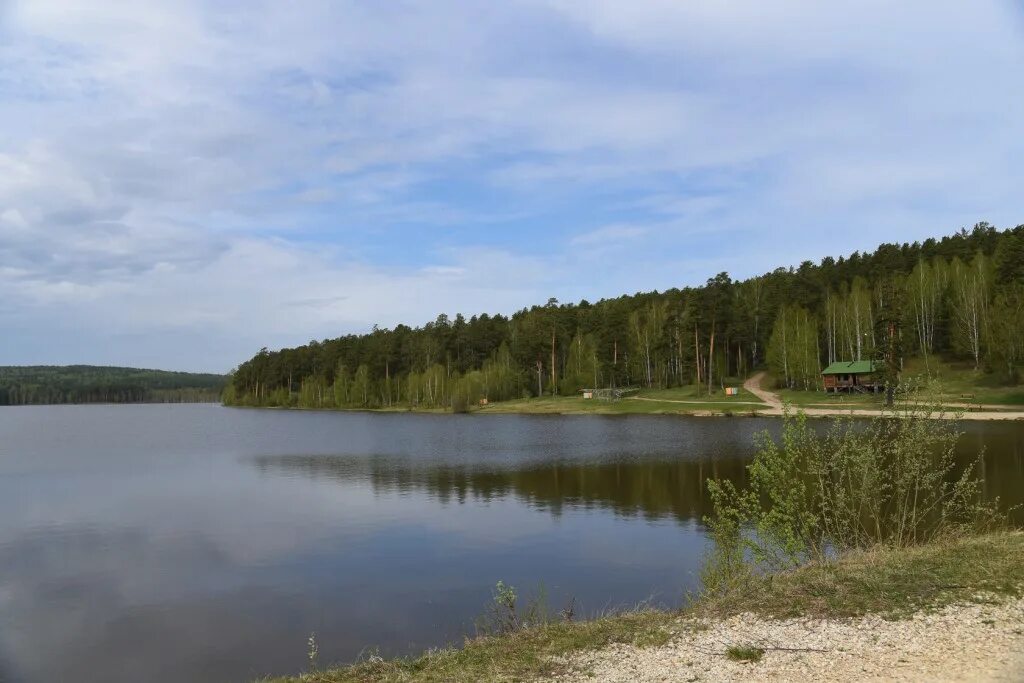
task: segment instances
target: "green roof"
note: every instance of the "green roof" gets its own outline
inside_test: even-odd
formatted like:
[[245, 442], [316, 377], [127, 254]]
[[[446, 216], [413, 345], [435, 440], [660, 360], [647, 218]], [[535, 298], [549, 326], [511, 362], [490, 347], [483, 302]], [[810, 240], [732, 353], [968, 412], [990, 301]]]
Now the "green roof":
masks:
[[822, 375], [847, 374], [869, 374], [875, 371], [881, 365], [874, 361], [841, 361], [832, 363], [822, 371]]

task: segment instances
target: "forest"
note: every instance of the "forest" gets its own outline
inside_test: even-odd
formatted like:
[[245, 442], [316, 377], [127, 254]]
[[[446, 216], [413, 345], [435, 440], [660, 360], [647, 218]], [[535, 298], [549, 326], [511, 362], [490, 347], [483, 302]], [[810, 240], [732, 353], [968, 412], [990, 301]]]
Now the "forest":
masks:
[[701, 286], [633, 294], [595, 302], [561, 303], [554, 299], [510, 315], [442, 316], [418, 328], [400, 325], [274, 351], [263, 349], [236, 369], [223, 397], [226, 404], [323, 408], [448, 408], [461, 411], [483, 399], [495, 401], [543, 395], [573, 395], [583, 388], [630, 386], [661, 388], [696, 384], [713, 393], [729, 377], [743, 376], [755, 368], [766, 367], [782, 387], [811, 390], [820, 388], [820, 369], [836, 360], [878, 360], [897, 372], [907, 356], [922, 358], [926, 367], [938, 357], [969, 362], [975, 371], [1008, 385], [1018, 383], [1024, 356], [1024, 225], [1004, 230], [982, 223], [944, 237], [911, 244], [882, 244], [874, 252], [824, 258], [736, 282], [723, 271]]
[[203, 374], [117, 367], [77, 365], [73, 366], [0, 366], [0, 405], [29, 405], [75, 403], [170, 403], [219, 401], [228, 379], [225, 375]]

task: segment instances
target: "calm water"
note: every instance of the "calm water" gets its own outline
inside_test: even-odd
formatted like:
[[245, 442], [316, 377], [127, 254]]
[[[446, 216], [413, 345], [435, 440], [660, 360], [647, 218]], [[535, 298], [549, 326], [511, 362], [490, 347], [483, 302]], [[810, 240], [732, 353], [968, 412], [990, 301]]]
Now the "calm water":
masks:
[[[34, 407], [0, 409], [0, 681], [247, 681], [258, 675], [299, 671], [306, 665], [306, 639], [316, 631], [323, 663], [350, 660], [370, 646], [389, 656], [462, 640], [499, 579], [526, 590], [543, 586], [556, 609], [573, 596], [582, 615], [645, 600], [674, 605], [694, 582], [705, 540], [700, 520], [708, 508], [703, 482], [709, 476], [741, 477], [754, 432], [779, 425], [773, 420], [643, 417], [459, 416], [251, 411], [200, 405]], [[1015, 503], [1024, 500], [1024, 424], [966, 424], [965, 451], [986, 444], [989, 493]]]

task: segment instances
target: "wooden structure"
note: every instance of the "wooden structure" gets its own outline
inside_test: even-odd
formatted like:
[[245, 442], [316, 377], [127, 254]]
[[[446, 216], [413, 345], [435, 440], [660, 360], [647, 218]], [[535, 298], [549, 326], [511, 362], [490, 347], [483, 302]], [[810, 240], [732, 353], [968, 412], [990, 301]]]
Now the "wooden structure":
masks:
[[822, 371], [822, 378], [825, 391], [836, 393], [841, 391], [854, 392], [878, 392], [882, 387], [882, 383], [876, 372], [880, 369], [880, 363], [873, 361], [839, 361], [831, 364]]

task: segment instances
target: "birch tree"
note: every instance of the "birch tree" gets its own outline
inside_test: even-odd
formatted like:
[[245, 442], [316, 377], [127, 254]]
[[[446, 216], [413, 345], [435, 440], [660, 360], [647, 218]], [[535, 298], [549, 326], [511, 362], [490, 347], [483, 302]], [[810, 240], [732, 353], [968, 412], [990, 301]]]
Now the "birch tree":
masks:
[[779, 311], [767, 349], [767, 360], [770, 368], [775, 375], [781, 378], [787, 388], [797, 388], [810, 389], [817, 386], [821, 371], [818, 341], [818, 322], [810, 312], [800, 306], [785, 306]]
[[921, 259], [907, 278], [906, 286], [915, 332], [917, 347], [925, 359], [927, 368], [929, 358], [935, 351], [936, 327], [949, 278], [949, 269], [944, 259], [936, 258], [930, 263]]
[[1007, 382], [1015, 383], [1019, 382], [1019, 368], [1024, 359], [1024, 283], [1018, 283], [1008, 287], [995, 298], [991, 311], [991, 338], [992, 360], [1004, 368]]
[[989, 259], [979, 252], [969, 265], [957, 258], [952, 261], [951, 268], [952, 309], [955, 326], [954, 342], [958, 349], [973, 358], [975, 371], [979, 369], [987, 330], [989, 323], [988, 306], [991, 283], [991, 265]]

